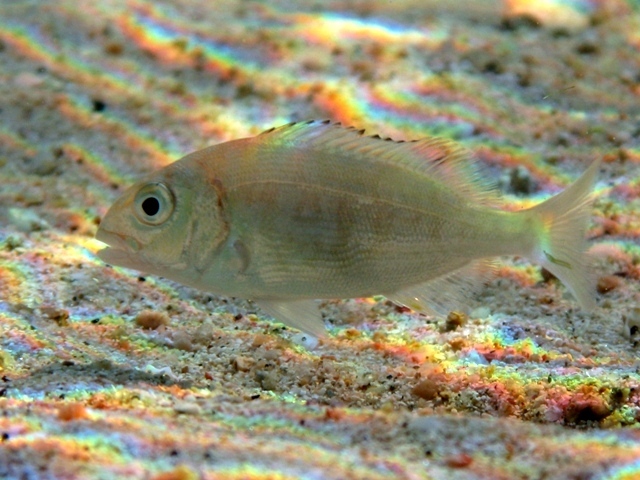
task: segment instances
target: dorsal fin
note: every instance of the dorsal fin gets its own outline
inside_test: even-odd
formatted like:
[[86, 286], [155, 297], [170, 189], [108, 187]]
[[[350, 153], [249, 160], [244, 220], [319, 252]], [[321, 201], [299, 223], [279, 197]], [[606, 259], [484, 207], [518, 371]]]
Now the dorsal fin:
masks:
[[353, 127], [345, 128], [339, 123], [332, 123], [328, 120], [320, 121], [296, 122], [268, 130], [259, 135], [271, 141], [305, 149], [340, 149], [354, 153], [360, 153], [370, 158], [372, 162], [389, 162], [407, 169], [418, 175], [422, 175], [441, 182], [472, 203], [487, 205], [494, 205], [499, 203], [495, 190], [482, 176], [478, 167], [468, 150], [453, 142], [443, 138], [433, 137], [410, 141], [395, 141], [389, 138], [382, 138], [378, 135], [364, 136], [364, 130], [359, 130]]

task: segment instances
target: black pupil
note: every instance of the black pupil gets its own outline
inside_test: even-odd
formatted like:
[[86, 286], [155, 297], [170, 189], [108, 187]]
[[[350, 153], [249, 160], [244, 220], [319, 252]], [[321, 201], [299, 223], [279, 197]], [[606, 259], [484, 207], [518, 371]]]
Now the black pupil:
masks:
[[144, 212], [147, 216], [153, 217], [159, 212], [160, 208], [160, 204], [159, 200], [155, 197], [147, 197], [142, 203], [142, 208]]

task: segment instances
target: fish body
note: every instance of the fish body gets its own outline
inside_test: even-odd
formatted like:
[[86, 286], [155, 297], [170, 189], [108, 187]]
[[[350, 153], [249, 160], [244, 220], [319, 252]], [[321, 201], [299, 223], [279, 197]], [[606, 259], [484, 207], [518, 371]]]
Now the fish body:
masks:
[[493, 192], [482, 183], [468, 152], [443, 139], [426, 139], [415, 142], [396, 142], [363, 136], [361, 132], [325, 122], [306, 122], [273, 129], [255, 137], [231, 141], [195, 152], [136, 183], [115, 202], [100, 225], [96, 238], [111, 246], [98, 253], [105, 262], [170, 278], [186, 285], [217, 294], [251, 299], [280, 321], [315, 335], [322, 335], [324, 327], [314, 299], [361, 297], [382, 294], [417, 311], [446, 310], [462, 302], [483, 260], [502, 255], [521, 255], [541, 264], [561, 279], [586, 309], [595, 305], [584, 258], [584, 235], [588, 219], [589, 197], [598, 168], [597, 161], [566, 191], [533, 208], [519, 212], [504, 212]]

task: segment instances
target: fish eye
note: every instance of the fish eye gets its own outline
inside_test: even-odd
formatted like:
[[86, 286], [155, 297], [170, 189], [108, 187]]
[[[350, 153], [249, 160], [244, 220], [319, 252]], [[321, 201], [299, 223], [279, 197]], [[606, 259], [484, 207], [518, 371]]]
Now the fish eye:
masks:
[[161, 183], [149, 183], [141, 188], [136, 195], [134, 202], [134, 212], [138, 220], [148, 225], [159, 225], [163, 223], [170, 217], [173, 212], [175, 204], [174, 196], [167, 186]]

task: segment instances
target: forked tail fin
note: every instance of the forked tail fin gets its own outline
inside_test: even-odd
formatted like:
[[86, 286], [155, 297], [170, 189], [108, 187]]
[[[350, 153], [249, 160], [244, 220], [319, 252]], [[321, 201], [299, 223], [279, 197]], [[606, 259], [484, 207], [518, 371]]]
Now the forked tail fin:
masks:
[[584, 253], [587, 245], [585, 235], [591, 212], [592, 191], [601, 162], [596, 159], [576, 181], [561, 193], [532, 208], [528, 211], [542, 222], [543, 230], [540, 240], [534, 251], [532, 260], [541, 265], [558, 278], [573, 294], [582, 308], [589, 310], [596, 307], [594, 282], [589, 270], [588, 256]]

